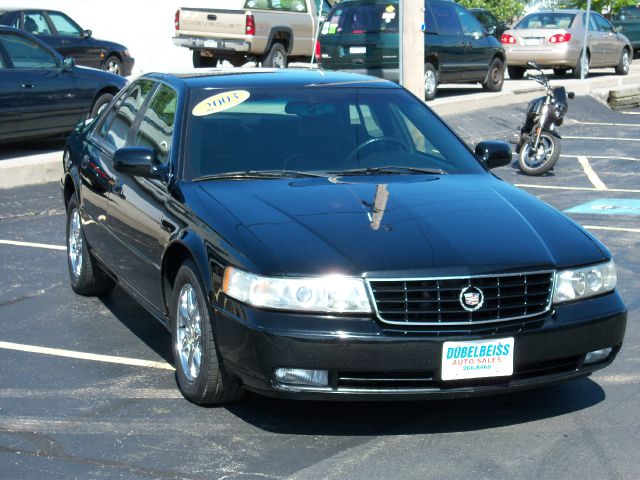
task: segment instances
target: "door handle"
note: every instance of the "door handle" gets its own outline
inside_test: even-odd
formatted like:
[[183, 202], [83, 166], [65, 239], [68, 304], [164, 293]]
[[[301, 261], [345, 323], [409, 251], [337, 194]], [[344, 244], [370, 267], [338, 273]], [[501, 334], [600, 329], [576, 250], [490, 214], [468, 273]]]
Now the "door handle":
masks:
[[34, 84], [30, 83], [23, 83], [22, 82], [21, 87], [25, 89], [30, 89], [34, 88]]

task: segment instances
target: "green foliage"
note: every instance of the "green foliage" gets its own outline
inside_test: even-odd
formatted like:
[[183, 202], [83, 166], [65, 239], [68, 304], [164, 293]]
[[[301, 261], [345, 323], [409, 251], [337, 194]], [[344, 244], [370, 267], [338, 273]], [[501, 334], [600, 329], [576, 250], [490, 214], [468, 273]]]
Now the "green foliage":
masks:
[[[521, 15], [524, 9], [524, 4], [519, 0], [459, 0], [458, 3], [467, 8], [482, 8], [490, 12], [499, 19], [510, 25], [515, 18]], [[624, 0], [613, 0], [616, 1], [626, 1]]]
[[[616, 14], [622, 7], [627, 6], [636, 5], [638, 0], [592, 0], [591, 5], [591, 10], [594, 11], [606, 14]], [[586, 9], [587, 5], [587, 0], [566, 0], [562, 1], [562, 8], [575, 8]]]

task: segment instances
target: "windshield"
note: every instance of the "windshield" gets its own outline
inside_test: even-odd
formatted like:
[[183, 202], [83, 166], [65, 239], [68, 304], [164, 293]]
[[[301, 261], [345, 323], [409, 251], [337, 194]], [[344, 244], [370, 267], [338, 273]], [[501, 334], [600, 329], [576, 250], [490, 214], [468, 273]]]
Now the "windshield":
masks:
[[559, 28], [566, 29], [571, 28], [575, 14], [547, 12], [539, 12], [541, 13], [536, 13], [526, 16], [521, 22], [516, 25], [515, 29], [555, 29]]
[[324, 22], [322, 32], [324, 34], [356, 34], [390, 32], [398, 32], [398, 26], [397, 5], [391, 3], [387, 4], [374, 4], [342, 5], [338, 5], [331, 16]]
[[319, 172], [332, 173], [357, 169], [374, 169], [382, 167], [402, 167], [455, 174], [482, 172], [483, 168], [459, 140], [420, 102], [403, 90], [389, 89], [325, 87], [303, 87], [299, 88], [255, 88], [247, 90], [197, 90], [193, 92], [188, 117], [187, 147], [185, 155], [184, 175], [186, 179], [242, 172]]

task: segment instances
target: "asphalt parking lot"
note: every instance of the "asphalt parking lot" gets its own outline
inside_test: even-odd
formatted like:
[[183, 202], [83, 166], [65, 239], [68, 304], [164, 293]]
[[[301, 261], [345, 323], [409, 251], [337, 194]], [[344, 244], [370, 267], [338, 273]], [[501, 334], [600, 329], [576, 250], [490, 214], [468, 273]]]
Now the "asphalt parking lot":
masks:
[[[614, 112], [589, 97], [579, 97], [570, 104], [568, 117], [561, 129], [563, 154], [551, 175], [527, 178], [513, 166], [494, 171], [500, 178], [517, 185], [567, 214], [598, 236], [612, 251], [617, 262], [619, 288], [629, 308], [629, 322], [624, 346], [614, 365], [587, 378], [538, 390], [495, 397], [460, 400], [401, 403], [330, 403], [279, 401], [251, 395], [238, 404], [214, 408], [199, 408], [182, 399], [174, 383], [168, 333], [120, 289], [102, 298], [80, 298], [69, 289], [64, 246], [65, 217], [59, 186], [52, 183], [0, 191], [0, 327], [0, 478], [78, 478], [257, 479], [464, 478], [504, 478], [523, 479], [572, 478], [639, 479], [636, 449], [640, 418], [640, 164], [640, 111]], [[506, 139], [524, 117], [525, 103], [444, 117], [471, 146], [483, 139]]]

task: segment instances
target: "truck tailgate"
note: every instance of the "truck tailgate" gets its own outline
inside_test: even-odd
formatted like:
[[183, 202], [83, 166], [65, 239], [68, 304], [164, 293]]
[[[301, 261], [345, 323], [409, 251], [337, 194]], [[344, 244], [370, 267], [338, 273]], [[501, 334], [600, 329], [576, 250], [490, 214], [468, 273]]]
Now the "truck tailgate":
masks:
[[246, 27], [246, 17], [243, 10], [226, 10], [212, 9], [190, 8], [182, 8], [180, 11], [180, 34], [187, 35], [191, 33], [205, 35], [209, 34], [228, 35], [244, 35]]

